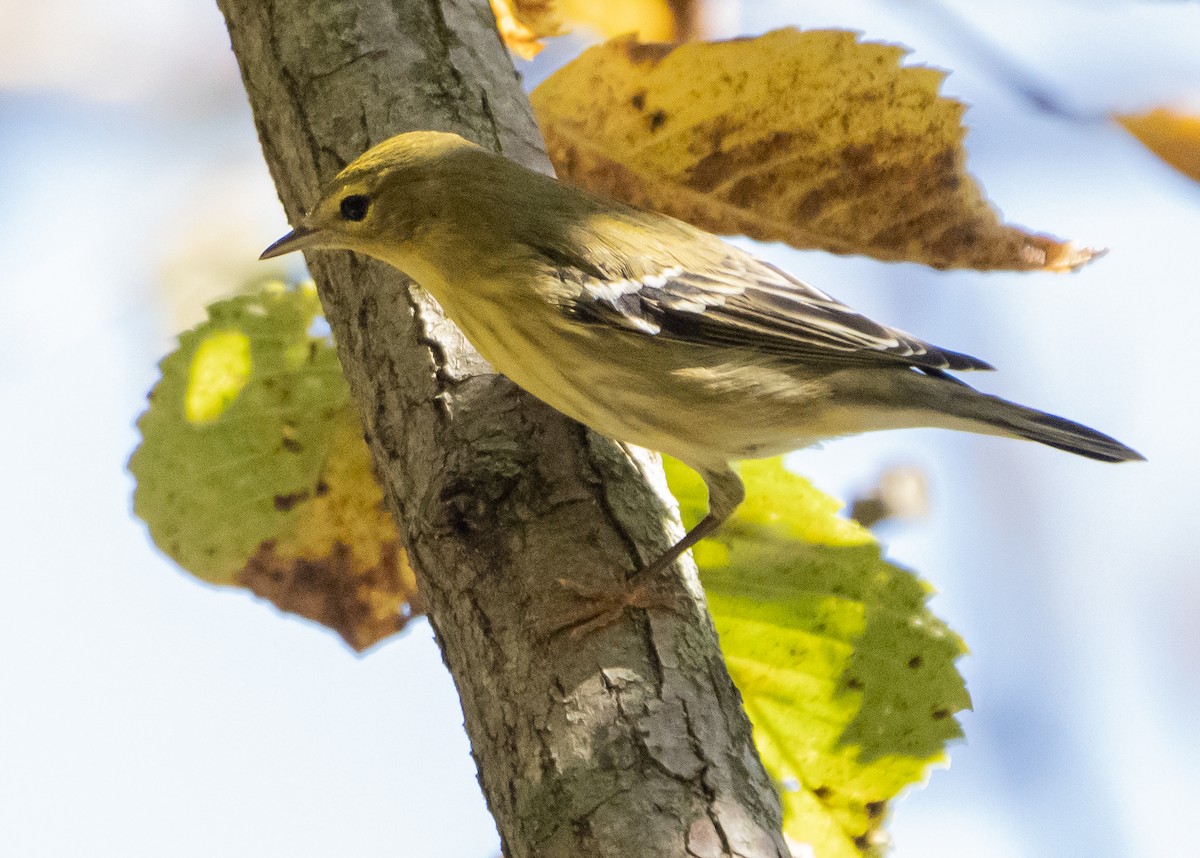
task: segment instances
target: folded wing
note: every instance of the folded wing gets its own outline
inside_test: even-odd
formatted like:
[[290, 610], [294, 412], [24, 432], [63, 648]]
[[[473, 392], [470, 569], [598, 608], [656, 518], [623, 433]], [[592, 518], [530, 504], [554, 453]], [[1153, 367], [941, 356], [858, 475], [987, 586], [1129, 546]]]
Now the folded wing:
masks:
[[607, 272], [593, 262], [570, 258], [569, 254], [543, 252], [559, 279], [571, 287], [562, 309], [574, 319], [587, 324], [608, 325], [644, 334], [701, 345], [745, 348], [775, 357], [822, 365], [905, 365], [931, 371], [992, 369], [989, 364], [971, 356], [935, 347], [903, 332], [875, 322], [791, 275], [742, 251], [723, 244], [727, 254], [700, 272], [678, 265], [656, 266], [644, 258], [637, 260], [643, 271]]

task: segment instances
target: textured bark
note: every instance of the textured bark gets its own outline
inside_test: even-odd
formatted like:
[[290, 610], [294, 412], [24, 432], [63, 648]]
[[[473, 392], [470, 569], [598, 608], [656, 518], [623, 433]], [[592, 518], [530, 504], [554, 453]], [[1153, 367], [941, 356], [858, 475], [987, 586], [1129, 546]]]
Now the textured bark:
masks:
[[[309, 260], [386, 494], [401, 524], [441, 650], [457, 684], [482, 786], [509, 856], [786, 856], [777, 797], [754, 751], [739, 696], [729, 680], [690, 560], [665, 587], [680, 611], [629, 612], [620, 624], [581, 642], [545, 630], [578, 603], [553, 581], [560, 575], [592, 584], [617, 582], [679, 535], [657, 461], [595, 436], [494, 375], [429, 298], [386, 266], [341, 252], [314, 254]], [[292, 221], [317, 198], [318, 186], [370, 145], [401, 131], [422, 128], [453, 130], [535, 168], [549, 170], [528, 105], [484, 0], [219, 0], [240, 64], [266, 158]]]

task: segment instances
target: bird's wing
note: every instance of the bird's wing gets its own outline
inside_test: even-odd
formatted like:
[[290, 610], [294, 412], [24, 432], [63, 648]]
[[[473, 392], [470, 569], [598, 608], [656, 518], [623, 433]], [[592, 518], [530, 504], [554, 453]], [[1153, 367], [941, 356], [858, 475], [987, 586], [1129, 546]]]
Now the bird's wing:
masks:
[[562, 310], [577, 321], [587, 324], [607, 325], [648, 335], [700, 345], [746, 348], [781, 358], [828, 365], [905, 365], [930, 370], [985, 370], [993, 367], [977, 358], [932, 346], [901, 331], [877, 323], [791, 275], [740, 250], [724, 245], [727, 255], [702, 273], [679, 265], [655, 266], [640, 258], [638, 266], [651, 272], [628, 270], [618, 273], [605, 271], [593, 263], [559, 252], [544, 254], [560, 280], [571, 288]]

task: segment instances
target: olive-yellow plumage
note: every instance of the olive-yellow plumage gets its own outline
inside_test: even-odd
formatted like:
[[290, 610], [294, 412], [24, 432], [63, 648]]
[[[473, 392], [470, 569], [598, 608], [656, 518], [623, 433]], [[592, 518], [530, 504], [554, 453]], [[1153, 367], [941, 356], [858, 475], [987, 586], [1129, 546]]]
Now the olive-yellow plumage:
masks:
[[264, 258], [304, 248], [341, 248], [367, 254], [400, 269], [432, 294], [487, 361], [518, 385], [601, 434], [668, 453], [699, 471], [709, 488], [709, 516], [646, 571], [659, 570], [729, 517], [745, 495], [730, 461], [779, 453], [829, 438], [873, 430], [926, 426], [1025, 438], [1105, 461], [1141, 459], [1135, 451], [1087, 427], [980, 393], [949, 375], [947, 371], [991, 369], [979, 359], [938, 348], [870, 320], [784, 272], [688, 224], [582, 192], [444, 132], [414, 132], [393, 137], [367, 151], [339, 174], [295, 230], [263, 252]]

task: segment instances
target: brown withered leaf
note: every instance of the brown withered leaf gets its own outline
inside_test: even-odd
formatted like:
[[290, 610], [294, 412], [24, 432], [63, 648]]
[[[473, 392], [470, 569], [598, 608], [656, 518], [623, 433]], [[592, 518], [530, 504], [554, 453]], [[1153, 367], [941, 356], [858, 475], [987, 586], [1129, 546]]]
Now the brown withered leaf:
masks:
[[274, 603], [281, 610], [303, 616], [337, 632], [357, 652], [397, 633], [424, 611], [414, 573], [401, 546], [395, 523], [385, 506], [382, 490], [371, 468], [370, 453], [362, 437], [361, 422], [349, 411], [344, 418], [329, 425], [330, 451], [314, 489], [273, 497], [274, 509], [292, 514], [293, 524], [262, 542], [234, 576], [235, 583]]
[[1200, 182], [1200, 116], [1191, 116], [1163, 108], [1157, 108], [1144, 113], [1115, 115], [1114, 119], [1156, 155], [1177, 170], [1195, 181]]
[[681, 45], [643, 44], [625, 36], [590, 49], [542, 83], [531, 96], [555, 169], [563, 179], [638, 206], [662, 211], [714, 232], [893, 261], [916, 261], [938, 268], [1073, 270], [1097, 255], [1092, 250], [1004, 224], [965, 168], [963, 104], [937, 94], [945, 73], [929, 68], [900, 66], [906, 50], [897, 46], [859, 42], [853, 32], [784, 29], [755, 38]]

